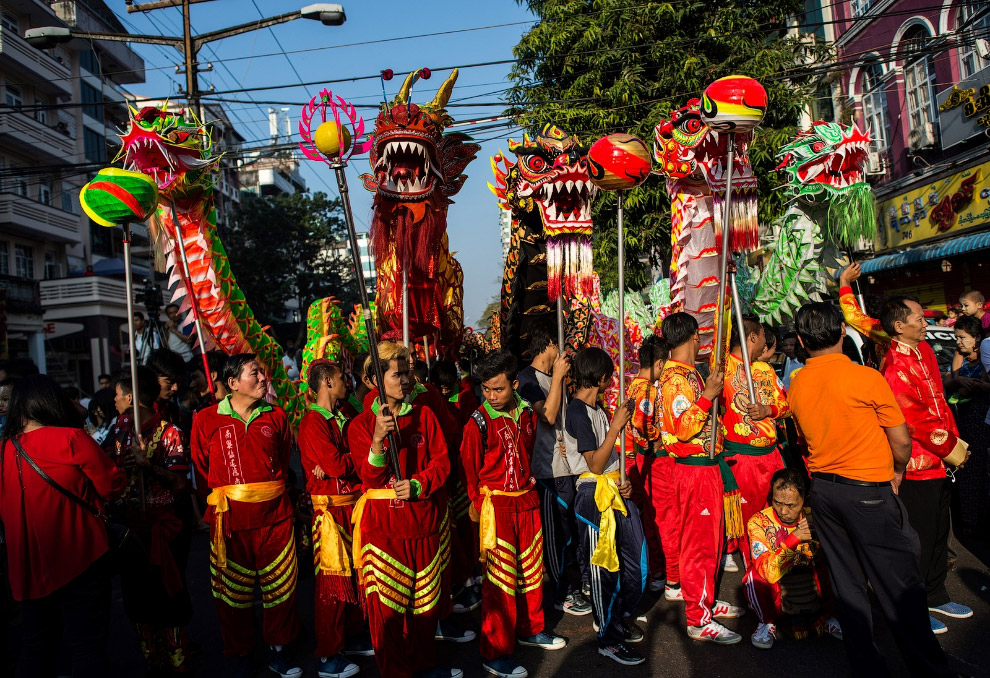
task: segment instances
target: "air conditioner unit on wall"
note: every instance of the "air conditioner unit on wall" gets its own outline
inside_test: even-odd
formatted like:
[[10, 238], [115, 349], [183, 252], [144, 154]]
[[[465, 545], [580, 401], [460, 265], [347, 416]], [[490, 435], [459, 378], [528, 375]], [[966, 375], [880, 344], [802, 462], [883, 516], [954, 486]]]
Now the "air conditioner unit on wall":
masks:
[[879, 152], [870, 150], [868, 153], [868, 160], [866, 173], [872, 175], [885, 174], [886, 172], [885, 164], [883, 155]]
[[983, 38], [977, 38], [975, 41], [975, 46], [977, 54], [984, 59], [990, 58], [990, 40]]

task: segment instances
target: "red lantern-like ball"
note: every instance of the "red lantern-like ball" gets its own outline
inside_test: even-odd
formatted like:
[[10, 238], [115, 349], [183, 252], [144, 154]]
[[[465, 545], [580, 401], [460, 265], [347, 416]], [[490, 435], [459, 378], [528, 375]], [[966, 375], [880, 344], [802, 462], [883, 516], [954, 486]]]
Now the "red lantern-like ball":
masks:
[[761, 84], [754, 79], [744, 76], [735, 75], [719, 79], [710, 84], [704, 91], [700, 113], [704, 122], [713, 129], [732, 132], [742, 132], [751, 131], [760, 124], [766, 112], [767, 106], [767, 93]]
[[598, 140], [590, 148], [588, 152], [589, 175], [593, 183], [603, 190], [627, 190], [642, 184], [649, 176], [651, 169], [651, 153], [645, 142], [636, 136], [624, 133], [614, 133]]

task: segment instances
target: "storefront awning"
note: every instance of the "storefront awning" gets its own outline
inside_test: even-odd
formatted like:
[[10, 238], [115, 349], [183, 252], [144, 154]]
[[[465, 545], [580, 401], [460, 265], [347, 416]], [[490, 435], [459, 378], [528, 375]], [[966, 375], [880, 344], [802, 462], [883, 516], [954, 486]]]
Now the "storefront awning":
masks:
[[990, 230], [979, 233], [953, 238], [934, 244], [922, 246], [901, 252], [884, 255], [862, 262], [861, 266], [863, 274], [871, 274], [881, 271], [899, 268], [909, 265], [985, 249], [990, 249]]

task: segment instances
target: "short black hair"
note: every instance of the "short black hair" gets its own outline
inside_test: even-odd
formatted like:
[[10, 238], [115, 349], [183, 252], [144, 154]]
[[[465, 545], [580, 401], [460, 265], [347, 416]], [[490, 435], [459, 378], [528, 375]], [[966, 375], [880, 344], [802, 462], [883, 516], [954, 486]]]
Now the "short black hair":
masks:
[[112, 419], [115, 413], [114, 397], [115, 393], [113, 387], [106, 387], [96, 391], [90, 400], [87, 410], [90, 419], [95, 421], [96, 411], [99, 409], [105, 419]]
[[920, 303], [917, 298], [910, 295], [902, 294], [892, 295], [884, 299], [881, 308], [879, 318], [882, 329], [891, 337], [896, 336], [893, 325], [897, 322], [905, 322], [912, 311], [905, 302], [910, 301], [916, 303]]
[[509, 352], [505, 350], [501, 350], [488, 353], [476, 364], [476, 375], [478, 379], [482, 383], [496, 377], [501, 374], [505, 374], [510, 383], [516, 380], [517, 372], [517, 362], [514, 356]]
[[97, 379], [97, 383], [102, 380], [105, 379], [109, 381], [112, 381], [112, 377], [110, 374], [102, 373], [98, 375]]
[[984, 335], [981, 321], [973, 316], [962, 315], [956, 319], [953, 329], [965, 332], [979, 341]]
[[684, 344], [692, 338], [699, 328], [697, 321], [694, 317], [685, 312], [678, 312], [667, 316], [662, 322], [661, 327], [661, 333], [667, 344], [668, 350], [673, 350]]
[[157, 377], [164, 377], [177, 384], [180, 384], [185, 376], [186, 370], [186, 363], [179, 354], [166, 348], [153, 350], [149, 355], [145, 365], [153, 371]]
[[837, 345], [841, 341], [843, 318], [838, 308], [829, 302], [814, 302], [803, 305], [797, 312], [795, 322], [797, 333], [807, 351], [821, 351]]
[[178, 311], [180, 310], [180, 306], [178, 304], [172, 303], [168, 303], [164, 308], [165, 312], [166, 311], [170, 308], [174, 308]]
[[71, 400], [78, 400], [81, 395], [80, 388], [73, 386], [64, 386], [63, 389], [67, 397]]
[[430, 382], [439, 388], [444, 387], [456, 390], [458, 384], [457, 373], [457, 368], [454, 362], [449, 360], [438, 360], [433, 363], [430, 369]]
[[220, 351], [215, 350], [207, 352], [207, 361], [210, 371], [217, 373], [218, 379], [222, 376], [227, 359], [227, 355]]
[[960, 295], [960, 302], [965, 299], [969, 299], [978, 304], [985, 304], [985, 298], [983, 294], [978, 290], [970, 290]]
[[645, 368], [652, 365], [659, 360], [666, 361], [669, 356], [669, 350], [665, 340], [659, 335], [653, 334], [644, 338], [638, 351], [638, 360], [641, 368]]
[[587, 388], [598, 387], [602, 379], [611, 376], [615, 369], [611, 357], [603, 349], [596, 347], [587, 347], [577, 352], [572, 361], [572, 372], [577, 388]]
[[413, 375], [419, 383], [426, 383], [429, 378], [429, 368], [426, 362], [418, 359], [413, 362], [412, 371]]
[[229, 383], [230, 379], [239, 380], [244, 367], [248, 363], [257, 360], [256, 355], [251, 353], [241, 353], [230, 355], [225, 363], [221, 377], [222, 384], [229, 390]]
[[33, 421], [45, 426], [81, 428], [82, 424], [81, 418], [62, 388], [49, 375], [36, 374], [22, 377], [13, 385], [2, 435], [4, 442], [22, 433], [26, 422]]
[[794, 466], [777, 470], [772, 476], [770, 480], [770, 486], [768, 492], [768, 504], [772, 504], [774, 491], [779, 485], [780, 489], [792, 488], [796, 490], [803, 499], [806, 498], [808, 482], [806, 476]]
[[143, 319], [141, 320], [146, 320], [146, 318], [145, 314], [141, 311], [136, 310], [133, 314], [133, 317]]
[[356, 385], [362, 383], [366, 375], [365, 370], [365, 364], [368, 357], [368, 353], [360, 353], [355, 356], [352, 364], [351, 373]]
[[777, 341], [777, 336], [776, 331], [769, 324], [763, 323], [766, 345], [767, 350], [773, 349], [776, 345]]
[[542, 353], [552, 344], [556, 345], [556, 340], [545, 327], [537, 326], [529, 330], [527, 344], [527, 349], [530, 359], [534, 359], [538, 355]]
[[782, 336], [782, 341], [786, 341], [790, 339], [797, 341], [798, 337], [797, 332], [793, 331], [788, 331]]
[[343, 371], [339, 365], [330, 360], [324, 359], [319, 359], [310, 363], [308, 373], [307, 384], [315, 396], [319, 390], [324, 381]]
[[[759, 334], [763, 326], [755, 315], [744, 315], [742, 327], [746, 338], [752, 334]], [[730, 351], [736, 347], [741, 345], [742, 342], [739, 325], [734, 323], [732, 329], [732, 333], [730, 341]]]
[[[158, 398], [161, 388], [158, 382], [158, 375], [152, 370], [145, 366], [137, 366], [138, 398], [140, 404], [149, 408], [153, 407]], [[115, 385], [119, 385], [124, 395], [133, 393], [133, 384], [129, 370], [119, 372]]]

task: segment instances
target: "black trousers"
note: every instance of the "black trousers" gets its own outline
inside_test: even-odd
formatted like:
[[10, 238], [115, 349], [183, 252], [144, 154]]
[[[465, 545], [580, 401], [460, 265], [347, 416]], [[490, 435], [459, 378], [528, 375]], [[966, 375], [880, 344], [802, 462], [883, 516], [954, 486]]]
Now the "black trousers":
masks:
[[907, 510], [908, 517], [920, 540], [920, 567], [927, 593], [928, 607], [936, 607], [951, 601], [945, 586], [947, 572], [948, 542], [950, 531], [950, 513], [951, 485], [947, 477], [929, 480], [904, 480], [901, 485], [899, 495]]
[[[567, 595], [570, 587], [564, 576], [566, 564], [575, 561], [575, 552], [580, 546], [576, 531], [574, 507], [576, 489], [574, 476], [538, 480], [537, 484], [541, 505], [540, 513], [543, 536], [545, 574], [549, 580], [550, 590], [554, 592], [556, 601], [560, 601]], [[580, 572], [585, 573], [583, 566]]]
[[916, 676], [951, 676], [946, 657], [931, 630], [924, 584], [918, 564], [919, 540], [909, 521], [904, 505], [888, 485], [877, 487], [852, 486], [813, 479], [810, 498], [813, 525], [822, 543], [837, 604], [837, 616], [842, 628], [844, 643], [852, 675], [874, 678], [891, 674], [873, 638], [872, 609], [866, 586], [870, 582], [909, 669]]
[[106, 646], [110, 618], [111, 596], [111, 577], [108, 556], [103, 556], [75, 579], [45, 598], [20, 601], [23, 632], [23, 646], [17, 667], [16, 678], [54, 678], [57, 674], [56, 668], [61, 637], [66, 636], [72, 664], [73, 678], [103, 678], [107, 675]]

